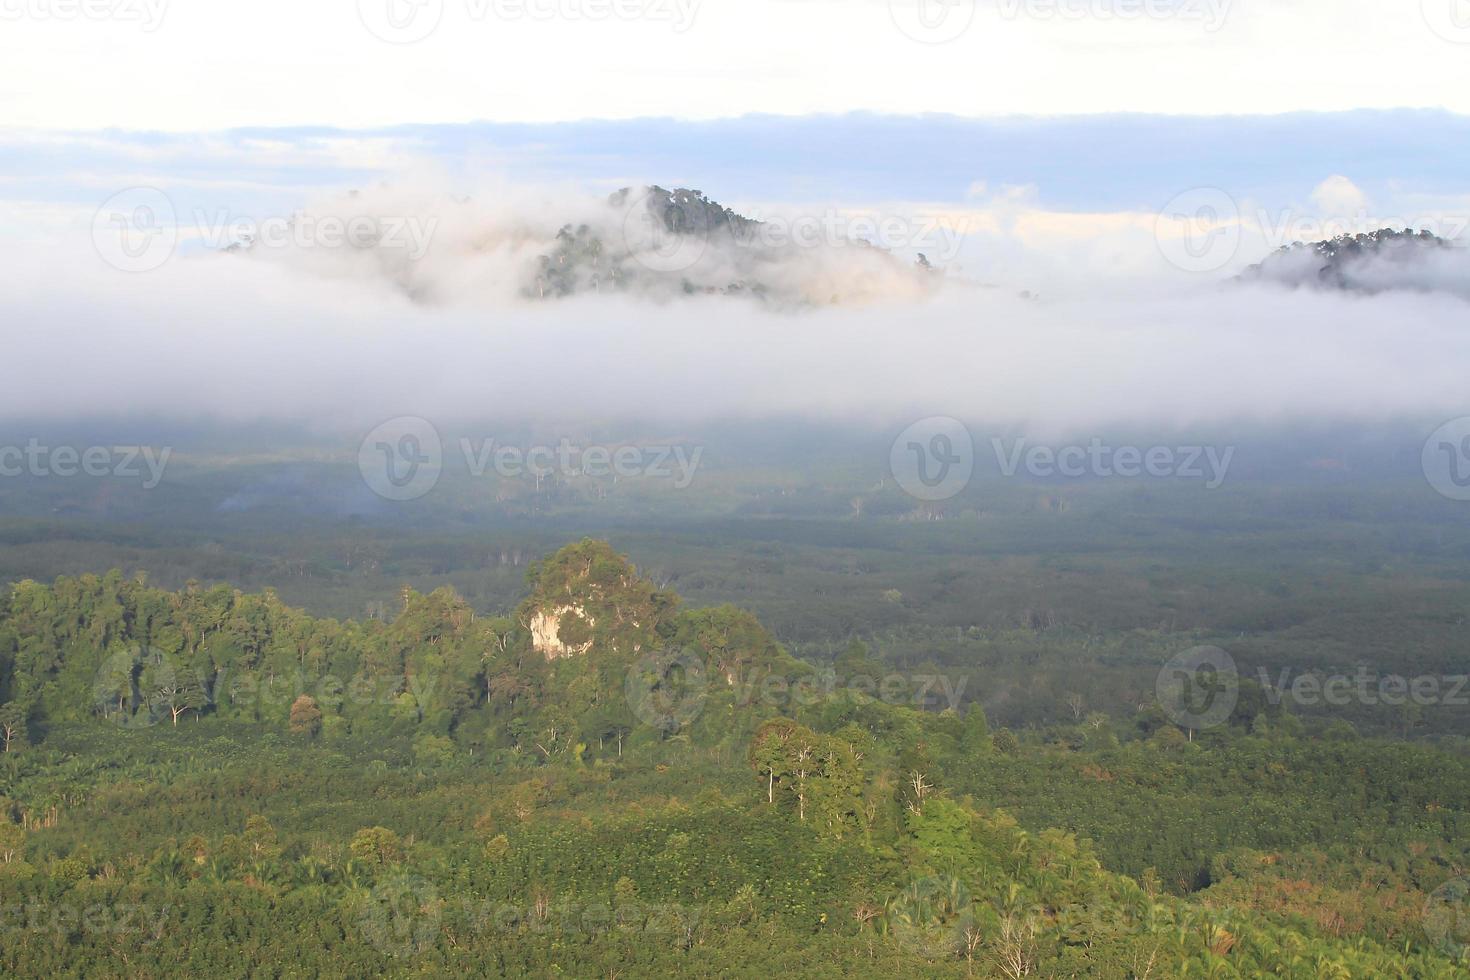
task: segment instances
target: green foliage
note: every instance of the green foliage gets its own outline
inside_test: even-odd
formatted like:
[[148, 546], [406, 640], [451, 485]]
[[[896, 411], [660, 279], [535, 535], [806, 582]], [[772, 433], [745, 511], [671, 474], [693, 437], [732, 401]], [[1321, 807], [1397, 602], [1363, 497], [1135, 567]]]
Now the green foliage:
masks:
[[403, 858], [403, 845], [397, 835], [388, 828], [378, 826], [363, 829], [354, 834], [348, 846], [348, 850], [354, 860], [370, 865], [383, 866], [398, 864]]
[[[1074, 698], [1064, 724], [991, 731], [985, 707], [913, 704], [921, 684], [907, 682], [887, 701], [849, 683], [891, 669], [867, 644], [846, 642], [826, 673], [793, 659], [753, 615], [726, 605], [688, 610], [606, 545], [584, 540], [532, 567], [528, 597], [511, 617], [479, 617], [453, 589], [403, 590], [397, 616], [342, 622], [311, 617], [275, 597], [191, 585], [172, 593], [117, 574], [18, 583], [0, 605], [0, 719], [30, 719], [26, 750], [0, 753], [0, 885], [14, 908], [133, 910], [127, 925], [98, 934], [82, 921], [23, 932], [0, 946], [0, 975], [239, 974], [242, 949], [252, 974], [810, 976], [1453, 976], [1464, 969], [1455, 948], [1426, 934], [1421, 919], [1432, 892], [1470, 866], [1470, 763], [1454, 748], [1331, 734], [1320, 739], [1246, 687], [1234, 722], [1192, 737], [1152, 711], [1118, 725]], [[638, 716], [624, 690], [632, 663], [664, 647], [689, 652], [703, 664], [707, 689], [690, 723], [666, 729]], [[586, 653], [548, 658], [530, 635], [535, 613], [580, 608], [558, 639]], [[788, 687], [805, 674], [832, 679], [797, 698]]]

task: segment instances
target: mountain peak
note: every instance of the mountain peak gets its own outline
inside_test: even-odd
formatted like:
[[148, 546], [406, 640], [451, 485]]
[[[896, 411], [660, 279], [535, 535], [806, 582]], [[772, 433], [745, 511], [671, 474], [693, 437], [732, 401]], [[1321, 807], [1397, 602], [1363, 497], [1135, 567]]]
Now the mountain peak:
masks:
[[1260, 263], [1247, 269], [1239, 278], [1244, 282], [1274, 282], [1281, 285], [1370, 294], [1391, 290], [1444, 291], [1470, 296], [1463, 272], [1464, 250], [1430, 232], [1384, 228], [1364, 233], [1342, 235], [1311, 243], [1295, 242], [1277, 250]]

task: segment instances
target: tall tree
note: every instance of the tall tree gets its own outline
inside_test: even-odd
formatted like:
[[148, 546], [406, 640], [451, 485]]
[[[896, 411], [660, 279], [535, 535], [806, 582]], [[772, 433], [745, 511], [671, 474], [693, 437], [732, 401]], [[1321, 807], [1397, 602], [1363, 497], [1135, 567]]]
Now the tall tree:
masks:
[[27, 708], [20, 701], [11, 701], [0, 707], [0, 739], [4, 744], [4, 752], [9, 752], [26, 744], [27, 738]]

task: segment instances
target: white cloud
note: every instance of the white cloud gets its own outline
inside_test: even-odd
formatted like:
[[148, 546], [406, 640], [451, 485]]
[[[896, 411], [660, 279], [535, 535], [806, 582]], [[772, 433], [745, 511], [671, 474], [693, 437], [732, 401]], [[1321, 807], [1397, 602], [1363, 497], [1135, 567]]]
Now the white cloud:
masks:
[[1367, 195], [1346, 176], [1334, 175], [1321, 183], [1312, 193], [1311, 200], [1323, 215], [1338, 217], [1351, 217], [1369, 208]]
[[[894, 113], [946, 112], [965, 115], [1143, 112], [1219, 114], [1414, 106], [1470, 111], [1463, 46], [1432, 31], [1415, 0], [1296, 0], [1292, 3], [1207, 0], [1161, 8], [1214, 14], [1141, 18], [1047, 15], [1053, 5], [979, 2], [968, 30], [947, 44], [922, 44], [901, 32], [885, 0], [856, 3], [827, 0], [634, 0], [639, 19], [577, 17], [573, 0], [526, 0], [546, 16], [496, 16], [492, 0], [444, 0], [437, 29], [416, 44], [386, 44], [365, 28], [355, 2], [309, 3], [267, 0], [231, 6], [212, 0], [171, 0], [154, 31], [128, 19], [69, 21], [43, 16], [40, 0], [16, 0], [20, 15], [0, 22], [0, 124], [87, 129], [109, 126], [201, 131], [246, 125], [333, 124], [350, 127], [490, 118], [511, 121], [666, 116], [713, 119], [753, 112], [800, 114], [860, 109]], [[1087, 12], [1123, 7], [1101, 0], [1063, 0]], [[144, 0], [112, 0], [111, 7], [128, 7]], [[390, 0], [360, 0], [372, 10]], [[694, 15], [684, 31], [680, 11]]]
[[[0, 391], [0, 416], [156, 413], [169, 417], [304, 420], [323, 426], [357, 426], [408, 413], [435, 418], [640, 416], [674, 420], [790, 414], [879, 420], [940, 415], [1029, 424], [1037, 432], [1068, 432], [1114, 422], [1174, 426], [1228, 420], [1451, 415], [1462, 411], [1470, 343], [1464, 300], [1440, 295], [1389, 293], [1369, 298], [1240, 286], [1166, 269], [1148, 228], [1118, 218], [1091, 238], [1078, 234], [1077, 217], [1025, 217], [1026, 241], [991, 232], [968, 242], [974, 276], [1003, 288], [953, 283], [925, 302], [905, 293], [859, 307], [775, 313], [746, 298], [697, 297], [659, 303], [606, 295], [539, 303], [519, 297], [516, 278], [544, 240], [545, 209], [517, 210], [538, 196], [525, 190], [446, 220], [414, 282], [433, 282], [434, 302], [412, 302], [402, 290], [405, 270], [359, 252], [287, 250], [272, 262], [217, 255], [173, 259], [154, 271], [129, 275], [102, 266], [85, 225], [0, 253], [15, 285], [0, 296], [8, 363], [24, 365]], [[841, 267], [795, 267], [800, 274], [841, 275]], [[1041, 299], [1022, 299], [1019, 287], [1039, 284]]]

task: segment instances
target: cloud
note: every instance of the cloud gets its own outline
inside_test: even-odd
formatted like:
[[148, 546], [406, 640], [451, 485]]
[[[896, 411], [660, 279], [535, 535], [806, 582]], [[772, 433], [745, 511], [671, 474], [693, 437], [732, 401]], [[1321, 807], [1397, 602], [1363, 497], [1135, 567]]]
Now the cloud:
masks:
[[[373, 203], [439, 219], [431, 251], [418, 263], [374, 249], [283, 248], [278, 254], [183, 254], [146, 273], [126, 274], [103, 266], [85, 238], [58, 237], [0, 253], [15, 283], [0, 299], [10, 377], [0, 391], [0, 417], [154, 415], [176, 419], [283, 420], [348, 431], [404, 414], [441, 419], [663, 419], [671, 422], [787, 416], [887, 422], [941, 414], [1064, 434], [1116, 423], [1170, 427], [1235, 420], [1441, 418], [1465, 413], [1464, 366], [1470, 359], [1464, 301], [1446, 296], [1392, 292], [1367, 297], [1238, 285], [1165, 268], [1147, 231], [1129, 224], [1114, 238], [1041, 254], [1000, 235], [982, 234], [966, 242], [972, 275], [951, 276], [938, 291], [890, 288], [860, 252], [818, 248], [764, 274], [813, 292], [864, 285], [862, 304], [775, 308], [743, 296], [582, 293], [556, 302], [527, 297], [525, 272], [548, 244], [542, 192], [523, 188], [465, 205], [447, 196], [402, 190]], [[1020, 284], [1045, 286], [1037, 300], [1021, 296]], [[1073, 236], [1066, 226], [1048, 244]]]
[[1340, 175], [1334, 175], [1321, 183], [1312, 193], [1311, 200], [1321, 213], [1329, 215], [1354, 215], [1369, 208], [1367, 195], [1348, 178]]
[[[254, 0], [247, 15], [219, 19], [167, 8], [158, 30], [147, 30], [131, 16], [96, 20], [96, 13], [141, 5], [116, 2], [99, 4], [13, 3], [38, 15], [8, 18], [0, 35], [0, 112], [9, 124], [83, 128], [122, 126], [185, 130], [264, 123], [380, 125], [410, 120], [558, 120], [656, 115], [704, 119], [751, 111], [794, 115], [844, 111], [1056, 114], [1130, 112], [1229, 114], [1436, 105], [1470, 111], [1459, 31], [1435, 32], [1425, 12], [1447, 19], [1452, 1], [1314, 0], [1262, 3], [1203, 0], [1165, 4], [1099, 0], [933, 4], [920, 15], [915, 3], [760, 0], [714, 3], [418, 3], [396, 10], [428, 35], [382, 39], [385, 2], [308, 5], [286, 0]], [[1270, 65], [1270, 71], [1240, 71], [1242, 65]], [[556, 84], [526, 84], [555, 75]], [[938, 34], [923, 25], [937, 16]]]
[[509, 304], [530, 298], [552, 300], [578, 294], [624, 293], [667, 301], [693, 294], [746, 294], [771, 307], [785, 309], [919, 297], [936, 287], [940, 278], [915, 260], [920, 253], [944, 263], [956, 255], [964, 232], [939, 215], [917, 216], [834, 208], [764, 211], [759, 222], [740, 216], [694, 192], [642, 187], [623, 189], [608, 197], [502, 185], [494, 193], [460, 197], [388, 187], [321, 200], [286, 217], [234, 223], [224, 214], [183, 221], [181, 234], [215, 250], [234, 245], [227, 258], [242, 263], [268, 263], [326, 279], [358, 279], [390, 284], [418, 303], [441, 306]]

